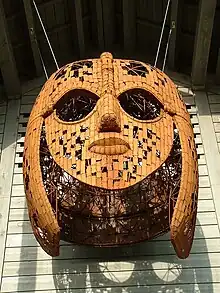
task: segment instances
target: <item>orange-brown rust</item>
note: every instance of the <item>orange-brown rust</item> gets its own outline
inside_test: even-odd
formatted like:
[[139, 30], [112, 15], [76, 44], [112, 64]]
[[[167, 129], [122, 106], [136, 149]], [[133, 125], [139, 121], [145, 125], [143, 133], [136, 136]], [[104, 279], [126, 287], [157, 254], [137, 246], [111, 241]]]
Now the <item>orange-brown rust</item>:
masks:
[[37, 99], [30, 115], [25, 141], [24, 164], [24, 180], [30, 218], [35, 236], [45, 251], [51, 255], [58, 255], [60, 238], [70, 242], [101, 246], [112, 246], [133, 243], [153, 238], [170, 230], [172, 242], [178, 256], [184, 258], [188, 256], [192, 244], [197, 207], [198, 179], [198, 170], [196, 150], [190, 118], [185, 106], [173, 82], [161, 71], [139, 61], [114, 59], [111, 53], [102, 53], [100, 59], [92, 59], [70, 63], [55, 72], [44, 85]]

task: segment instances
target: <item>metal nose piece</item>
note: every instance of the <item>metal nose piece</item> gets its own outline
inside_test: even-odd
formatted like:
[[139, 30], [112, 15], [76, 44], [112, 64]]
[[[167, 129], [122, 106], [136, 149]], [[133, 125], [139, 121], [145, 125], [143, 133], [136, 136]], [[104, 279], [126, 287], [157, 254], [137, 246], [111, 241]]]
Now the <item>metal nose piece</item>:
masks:
[[99, 118], [98, 116], [99, 121], [98, 126], [98, 132], [121, 132], [120, 113], [120, 108], [117, 99], [111, 96], [112, 95], [108, 95], [100, 99], [98, 107], [98, 112]]
[[116, 96], [114, 84], [114, 75], [113, 58], [112, 54], [106, 52], [101, 55], [101, 61], [102, 83], [102, 91], [100, 99], [97, 104], [97, 110], [99, 123], [98, 124], [98, 132], [121, 132], [120, 119], [120, 108], [119, 103]]
[[99, 132], [120, 132], [121, 130], [119, 122], [117, 116], [113, 113], [109, 113], [102, 116], [101, 119], [99, 127]]

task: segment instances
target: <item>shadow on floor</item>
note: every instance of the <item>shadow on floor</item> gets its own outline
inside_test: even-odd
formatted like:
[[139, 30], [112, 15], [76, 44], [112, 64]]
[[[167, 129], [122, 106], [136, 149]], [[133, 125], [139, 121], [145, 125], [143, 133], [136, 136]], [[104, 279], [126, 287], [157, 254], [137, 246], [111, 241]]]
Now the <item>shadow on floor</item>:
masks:
[[[71, 248], [67, 246], [61, 248], [61, 256], [57, 259], [53, 259], [53, 267], [54, 281], [57, 292], [92, 293], [105, 293], [109, 292], [120, 293], [174, 293], [178, 292], [185, 293], [213, 293], [212, 280], [212, 273], [205, 240], [201, 227], [198, 228], [200, 234], [194, 242], [192, 253], [189, 258], [185, 260], [181, 260], [176, 257], [170, 242], [159, 239], [155, 241], [142, 243], [134, 246], [104, 249], [88, 247], [77, 247], [72, 250], [72, 260], [61, 260], [62, 256], [66, 255], [66, 250]], [[200, 254], [196, 254], [197, 250]]]

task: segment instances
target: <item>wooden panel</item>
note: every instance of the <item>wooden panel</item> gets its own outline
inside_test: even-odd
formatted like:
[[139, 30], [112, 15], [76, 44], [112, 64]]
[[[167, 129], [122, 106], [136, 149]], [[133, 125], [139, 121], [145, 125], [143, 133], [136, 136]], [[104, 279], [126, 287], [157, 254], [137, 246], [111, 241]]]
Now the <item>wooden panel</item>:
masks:
[[27, 209], [10, 209], [9, 217], [10, 221], [16, 221], [25, 220], [29, 220], [28, 213]]
[[200, 187], [199, 190], [199, 199], [212, 199], [212, 192], [210, 187], [204, 187], [206, 188]]
[[[78, 40], [75, 28], [76, 27], [75, 16], [72, 14], [75, 14], [74, 1], [62, 0], [57, 0], [55, 1], [48, 1], [44, 3], [38, 4], [37, 2], [38, 9], [45, 27], [46, 31], [55, 55], [59, 66], [63, 65], [76, 59], [76, 45]], [[52, 55], [38, 19], [35, 13], [34, 19], [34, 23], [36, 28], [36, 33], [39, 45], [43, 59], [44, 59], [45, 65], [50, 74], [56, 70], [56, 67]]]
[[191, 122], [194, 126], [194, 124], [198, 124], [198, 117], [197, 116], [193, 116], [191, 119]]
[[210, 187], [210, 183], [209, 176], [200, 176], [199, 179], [199, 186], [202, 187]]
[[[141, 52], [144, 51], [145, 53], [146, 59], [148, 55], [153, 57], [153, 59], [148, 60], [149, 63], [153, 63], [153, 60], [155, 57], [156, 52], [159, 40], [160, 33], [161, 31], [161, 27], [155, 24], [141, 19], [140, 21], [138, 18], [137, 23], [137, 47]], [[166, 45], [167, 38], [168, 34], [168, 30], [169, 29], [165, 28], [164, 37], [162, 40], [161, 48], [161, 52], [163, 52]], [[146, 48], [148, 48], [147, 52]]]
[[190, 114], [197, 114], [197, 107], [194, 105], [188, 105], [186, 104], [188, 111]]
[[[177, 49], [176, 68], [179, 68], [180, 71], [189, 74], [191, 73], [192, 60], [193, 56], [194, 43], [196, 27], [196, 23], [198, 10], [198, 3], [197, 3], [190, 1], [181, 1], [183, 0], [179, 1], [178, 22], [177, 45]], [[188, 15], [191, 17], [186, 17], [184, 16]]]
[[[2, 147], [2, 142], [5, 124], [5, 120], [6, 116], [5, 114], [6, 114], [6, 109], [4, 105], [3, 108], [4, 106], [3, 110], [4, 108], [2, 115], [0, 113], [0, 160], [1, 162]], [[1, 110], [1, 105], [0, 108]], [[5, 109], [5, 113], [4, 112]]]
[[[197, 26], [195, 42], [193, 56], [192, 75], [192, 82], [193, 86], [202, 86], [204, 89], [206, 82], [206, 76], [208, 65], [210, 48], [211, 44], [212, 33], [214, 21], [217, 0], [211, 0], [207, 2], [206, 0], [201, 0], [199, 4], [199, 10], [197, 22]], [[186, 19], [192, 19], [192, 20], [196, 19], [195, 17], [183, 18]]]
[[[107, 269], [108, 264], [97, 260], [96, 266], [93, 259], [78, 259], [74, 257], [74, 264], [71, 259], [67, 260], [55, 259], [57, 260], [53, 261], [45, 255], [44, 260], [38, 261], [33, 260], [29, 260], [21, 263], [19, 268], [19, 262], [9, 262], [5, 263], [4, 272], [4, 277], [17, 276], [19, 273], [19, 271], [22, 271], [22, 275], [30, 276], [36, 273], [41, 275], [54, 274], [59, 274], [61, 268], [68, 271], [73, 270], [75, 266], [76, 271], [81, 271], [82, 274], [86, 274], [86, 265], [93, 266], [93, 272], [101, 273], [100, 272], [99, 262], [101, 266], [105, 264]], [[207, 266], [207, 255], [202, 255], [192, 254], [187, 261], [182, 263], [184, 268], [200, 268]], [[136, 267], [139, 267], [143, 265], [143, 262], [160, 262], [169, 263], [169, 258], [166, 256], [155, 255], [154, 257], [139, 257], [135, 259]], [[220, 253], [213, 253], [209, 255], [209, 261], [210, 267], [218, 267], [220, 260]], [[133, 261], [133, 258], [128, 256], [127, 260], [123, 258], [110, 261], [109, 259], [109, 264], [112, 264], [112, 266], [117, 265], [117, 271], [123, 268], [118, 261]], [[173, 257], [174, 262], [177, 260], [171, 255], [170, 259], [171, 261]]]
[[[136, 0], [137, 20], [136, 32], [137, 38], [137, 44], [136, 48], [144, 55], [144, 59], [150, 63], [154, 63], [158, 44], [159, 40], [167, 3], [167, 1], [158, 0], [154, 1], [146, 0], [141, 0], [137, 1]], [[162, 40], [160, 53], [159, 60], [164, 58], [164, 54], [168, 36], [169, 31], [170, 19], [170, 10], [169, 10]]]
[[117, 45], [119, 45], [124, 42], [118, 37], [123, 29], [122, 27], [116, 27], [117, 22], [116, 7], [115, 8], [116, 1], [114, 0], [96, 0], [96, 7], [97, 29], [97, 34], [99, 46], [100, 51], [106, 50], [104, 51], [114, 51], [115, 49], [115, 44], [117, 40]]
[[206, 165], [199, 165], [199, 175], [203, 176], [208, 175], [208, 170]]
[[219, 0], [217, 0], [217, 7], [215, 13], [215, 17], [213, 27], [212, 39], [211, 44], [209, 59], [209, 65], [208, 69], [210, 73], [211, 72], [215, 74], [215, 80], [216, 84], [219, 84], [220, 80], [220, 58], [219, 60], [220, 54], [219, 56], [220, 50], [219, 52], [220, 44], [220, 38], [219, 40], [220, 30], [219, 22], [220, 16], [220, 11], [219, 6], [218, 4]]
[[[181, 279], [185, 279], [187, 283], [187, 278], [190, 275], [185, 275], [187, 269], [194, 273], [194, 269], [191, 268], [195, 265], [195, 273], [199, 275], [200, 269], [208, 265], [207, 270], [207, 279], [209, 279], [208, 272], [210, 269], [210, 265], [213, 268], [218, 268], [220, 258], [218, 253], [210, 254], [210, 260], [207, 260], [207, 256], [201, 255], [199, 260], [198, 255], [193, 255], [187, 262], [181, 261], [177, 261], [173, 256], [169, 257], [164, 256], [144, 257], [134, 260], [131, 258], [112, 261], [98, 260], [96, 262], [91, 260], [87, 262], [84, 259], [74, 260], [74, 263], [69, 260], [48, 260], [37, 262], [33, 261], [29, 262], [22, 262], [19, 268], [16, 262], [6, 263], [5, 273], [5, 277], [17, 277], [19, 272], [24, 276], [33, 276], [35, 272], [41, 276], [45, 275], [45, 279], [53, 274], [58, 277], [62, 272], [66, 272], [70, 280], [75, 279], [79, 286], [83, 288], [83, 283], [80, 284], [89, 272], [90, 276], [93, 276], [93, 281], [101, 279], [106, 283], [109, 282], [104, 278], [112, 275], [114, 281], [116, 282], [114, 287], [121, 284], [117, 284], [116, 277], [120, 277], [121, 272], [127, 273], [127, 280], [131, 276], [133, 271], [133, 277], [138, 279], [142, 278], [147, 280], [149, 285], [153, 285], [155, 281], [151, 281], [158, 278], [155, 275], [162, 276], [161, 271], [163, 268], [163, 274], [165, 269], [171, 262], [177, 266], [179, 266], [180, 271], [177, 277], [177, 284], [180, 278], [180, 283], [182, 283]], [[102, 275], [104, 267], [109, 274], [109, 275], [105, 273]], [[170, 286], [165, 281], [164, 283], [164, 288]], [[177, 291], [166, 291], [169, 292], [179, 292]], [[149, 291], [152, 292], [161, 292], [159, 291]], [[212, 291], [203, 291], [206, 292], [214, 292]], [[42, 271], [40, 271], [40, 267], [42, 267]], [[92, 274], [96, 273], [96, 277]], [[81, 273], [81, 277], [77, 275]], [[142, 291], [134, 291], [138, 293]], [[203, 280], [199, 278], [200, 282]], [[148, 290], [143, 292], [149, 292]]]
[[22, 95], [38, 95], [40, 90], [46, 81], [46, 79], [45, 75], [40, 77], [39, 77], [29, 81], [23, 84], [22, 85]]
[[59, 25], [63, 25], [68, 22], [70, 21], [69, 13], [68, 8], [68, 1], [66, 0], [57, 0], [59, 1], [54, 1], [54, 13], [56, 21], [56, 25], [59, 26]]
[[12, 187], [12, 191], [11, 195], [12, 197], [17, 196], [25, 196], [24, 190], [24, 186], [22, 185], [13, 185]]
[[3, 106], [1, 106], [0, 109], [0, 115], [2, 115], [6, 114], [7, 106], [5, 105]]
[[[216, 84], [220, 84], [220, 49], [218, 48], [217, 60], [216, 71], [215, 80]], [[212, 42], [211, 45], [212, 47]], [[218, 47], [220, 47], [219, 45]], [[210, 51], [211, 53], [211, 50]]]
[[220, 113], [214, 113], [216, 114], [212, 114], [212, 119], [214, 123], [220, 122]]
[[3, 135], [3, 134], [0, 134], [0, 142], [2, 145]]
[[39, 76], [43, 73], [42, 68], [42, 66], [40, 58], [38, 45], [36, 37], [35, 29], [34, 24], [33, 12], [32, 7], [32, 1], [30, 0], [23, 0], [25, 13], [28, 27], [29, 36], [30, 38], [32, 51], [35, 65], [37, 75]]
[[[193, 288], [196, 281], [192, 279], [195, 275], [200, 288], [205, 290], [200, 292], [216, 292], [218, 291], [208, 290], [210, 285], [203, 287], [202, 280], [203, 276], [201, 268], [206, 268], [206, 279], [209, 283], [211, 280], [210, 276], [211, 274], [210, 268], [218, 268], [219, 264], [219, 253], [197, 255], [192, 254], [187, 261], [178, 261], [173, 255], [167, 256], [155, 255], [154, 257], [145, 255], [138, 257], [126, 256], [121, 254], [121, 257], [112, 261], [110, 255], [106, 256], [102, 259], [98, 258], [90, 260], [77, 258], [77, 254], [83, 254], [83, 251], [75, 248], [75, 252], [68, 250], [70, 256], [72, 256], [72, 260], [62, 259], [56, 259], [52, 260], [46, 256], [47, 260], [22, 262], [19, 267], [17, 262], [6, 263], [4, 273], [6, 277], [16, 277], [20, 274], [24, 276], [33, 276], [36, 273], [47, 278], [51, 282], [51, 276], [53, 273], [55, 282], [51, 284], [51, 288], [56, 288], [60, 292], [65, 286], [61, 276], [65, 271], [65, 277], [68, 277], [69, 288], [79, 286], [76, 290], [71, 290], [71, 292], [86, 292], [78, 288], [85, 286], [89, 290], [88, 285], [93, 287], [94, 292], [106, 292], [102, 286], [106, 286], [115, 291], [123, 292], [122, 285], [125, 286], [134, 283], [129, 292], [160, 292], [159, 286], [150, 287], [153, 284], [161, 282], [161, 286], [168, 292], [194, 292]], [[170, 286], [170, 277], [163, 278], [164, 274], [168, 274], [168, 266], [172, 273], [176, 273], [174, 267], [178, 267], [177, 274]], [[142, 278], [148, 283], [144, 287], [137, 285]], [[32, 286], [36, 280], [31, 277]], [[39, 252], [33, 251], [32, 257]], [[123, 284], [119, 283], [123, 275]], [[30, 257], [30, 249], [26, 254]], [[22, 281], [22, 285], [17, 284], [19, 288], [24, 285]], [[186, 280], [186, 284], [183, 286], [183, 280]], [[192, 276], [189, 276], [190, 269]], [[95, 286], [98, 280], [99, 284]], [[45, 290], [50, 288], [46, 287]]]
[[16, 184], [23, 184], [23, 174], [14, 174], [13, 179], [13, 185]]
[[220, 103], [220, 95], [214, 94], [210, 94], [209, 93], [208, 98], [210, 104], [215, 103]]
[[[205, 290], [202, 292], [207, 292], [218, 293], [220, 288], [219, 284], [212, 284], [205, 283], [207, 284], [199, 284], [199, 288], [202, 290]], [[180, 284], [177, 289], [180, 290], [185, 293], [191, 293], [194, 288], [196, 285], [194, 284], [184, 285]], [[152, 287], [150, 286], [143, 286], [143, 287], [136, 288], [138, 287], [130, 287], [134, 293], [140, 292], [140, 289], [144, 290], [144, 292], [152, 292]], [[47, 291], [41, 291], [43, 293], [48, 293], [57, 292], [57, 290], [59, 290], [59, 292], [66, 292], [65, 289], [61, 289], [63, 288], [63, 285], [60, 285], [58, 289], [56, 289]], [[85, 289], [71, 289], [71, 292], [76, 293], [84, 293], [85, 291]], [[166, 287], [169, 287], [169, 290], [176, 290], [176, 285], [170, 284]], [[155, 291], [155, 292], [159, 292], [161, 288], [161, 285], [157, 285], [153, 287]], [[101, 290], [98, 288], [94, 288], [94, 287], [91, 289], [90, 286], [88, 290], [90, 290], [90, 289], [94, 291], [95, 290], [99, 292]], [[29, 291], [29, 293], [34, 293], [39, 292], [39, 291]], [[120, 287], [121, 288], [118, 289], [123, 290], [125, 289]], [[111, 289], [110, 287], [109, 290]]]
[[96, 4], [94, 0], [83, 0], [82, 3], [82, 7], [83, 23], [84, 33], [85, 43], [86, 53], [85, 51], [86, 56], [92, 56], [96, 57], [98, 56], [100, 52], [97, 48], [98, 41], [97, 34], [97, 27], [96, 18], [98, 13], [95, 8]]
[[[212, 186], [212, 190], [218, 222], [219, 224], [220, 218], [220, 202], [219, 197], [220, 187], [219, 183], [220, 161], [220, 156], [218, 147], [216, 143], [215, 129], [214, 129], [208, 102], [208, 99], [206, 94], [202, 92], [197, 92], [196, 98], [196, 102], [198, 107], [199, 115], [199, 119], [201, 130], [201, 134], [203, 139], [203, 143], [206, 154], [207, 166], [209, 171], [210, 179]], [[214, 127], [217, 124], [219, 123], [214, 123]]]
[[212, 113], [219, 113], [220, 111], [220, 103], [216, 103], [214, 104], [210, 104], [210, 109]]
[[0, 133], [3, 133], [4, 129], [4, 124], [0, 124]]
[[36, 95], [23, 95], [21, 101], [21, 103], [22, 105], [29, 104], [33, 105], [37, 97]]
[[[161, 278], [157, 277], [152, 269], [144, 273], [141, 269], [135, 268], [135, 271], [132, 275], [133, 269], [130, 273], [122, 270], [120, 271], [113, 270], [111, 274], [113, 278], [109, 279], [109, 274], [108, 278], [104, 278], [101, 272], [98, 274], [92, 271], [92, 269], [95, 265], [95, 264], [89, 269], [87, 274], [81, 274], [82, 267], [79, 272], [78, 270], [69, 274], [71, 276], [72, 282], [69, 283], [69, 288], [72, 289], [84, 288], [86, 284], [86, 276], [89, 275], [90, 281], [88, 285], [99, 290], [105, 290], [106, 287], [118, 287], [122, 289], [124, 287], [137, 287], [149, 286], [149, 283], [154, 286], [157, 285], [164, 285], [163, 276], [167, 273], [168, 269], [161, 269], [159, 275]], [[53, 275], [49, 274], [45, 276], [41, 275], [33, 276], [26, 277], [26, 276], [15, 277], [11, 277], [3, 278], [2, 290], [5, 292], [31, 290], [33, 289], [33, 282], [35, 285], [35, 290], [48, 290], [55, 289], [56, 281], [58, 286], [63, 286], [62, 282], [65, 284], [65, 279], [60, 278], [54, 281]], [[205, 279], [209, 281], [211, 280], [215, 283], [219, 282], [220, 268], [212, 268], [212, 273], [211, 271], [208, 275], [207, 268], [198, 268], [196, 271], [196, 275], [198, 275], [197, 284], [204, 283], [203, 280]], [[180, 276], [173, 279], [178, 279], [178, 284], [174, 288], [184, 284], [194, 284], [195, 280], [193, 270], [190, 268], [182, 271]], [[148, 264], [144, 262], [141, 267], [142, 268]], [[149, 291], [147, 292], [153, 292], [151, 288], [148, 287]], [[84, 265], [84, 270], [86, 269], [86, 265]], [[119, 284], [123, 282], [123, 286]], [[132, 278], [129, 276], [133, 275]], [[169, 285], [166, 286], [169, 288]]]
[[216, 133], [219, 133], [220, 131], [220, 123], [214, 123], [214, 129]]
[[170, 26], [172, 29], [172, 33], [169, 46], [168, 57], [168, 64], [169, 68], [174, 69], [175, 65], [176, 53], [176, 45], [178, 22], [178, 12], [179, 0], [173, 0], [175, 1], [171, 1], [171, 13]]
[[[105, 248], [107, 249], [89, 247], [64, 245], [64, 243], [61, 247], [60, 256], [55, 259], [72, 259], [72, 261], [78, 260], [84, 260], [88, 261], [89, 259], [94, 260], [112, 259], [112, 254], [114, 251], [114, 259], [134, 259], [140, 257], [146, 257], [165, 256], [169, 258], [173, 255], [177, 261], [177, 259], [175, 256], [175, 252], [170, 242], [171, 241], [159, 241], [152, 243], [152, 241], [148, 241], [150, 242], [141, 243], [137, 245], [126, 247], [120, 247], [115, 249]], [[5, 255], [5, 261], [36, 261], [36, 254], [37, 256], [37, 260], [48, 260], [53, 258], [45, 253], [40, 246], [36, 247], [30, 247], [18, 247], [6, 248]], [[213, 239], [195, 239], [193, 243], [192, 251], [189, 257], [196, 255], [200, 256], [202, 259], [202, 254], [205, 258], [207, 252], [212, 253], [220, 253], [220, 241], [217, 237], [216, 239], [212, 238]]]
[[20, 114], [26, 113], [30, 113], [33, 106], [32, 104], [28, 105], [21, 105]]
[[184, 100], [187, 106], [188, 105], [195, 105], [195, 100], [194, 96], [189, 95], [188, 89], [184, 88], [178, 88], [178, 89], [182, 95]]
[[216, 132], [216, 137], [218, 144], [220, 141], [220, 132]]
[[13, 17], [7, 17], [7, 21], [9, 28], [9, 32], [12, 44], [12, 46], [17, 67], [20, 79], [24, 80], [30, 79], [35, 76], [35, 66], [31, 46], [26, 19], [25, 14], [24, 8], [22, 0], [17, 0], [17, 10], [13, 12]]
[[102, 52], [104, 50], [105, 46], [104, 36], [103, 21], [102, 4], [102, 0], [96, 0], [96, 17], [98, 37], [98, 42], [99, 48]]
[[203, 146], [199, 145], [197, 148], [197, 152], [199, 159], [200, 157], [200, 155], [204, 155], [204, 150]]
[[85, 53], [85, 38], [83, 22], [82, 8], [82, 4], [80, 0], [75, 0], [75, 4], [76, 22], [78, 38], [78, 43], [79, 47], [80, 57], [84, 57]]
[[[4, 114], [0, 114], [0, 122], [2, 125], [5, 121], [5, 114], [3, 113]], [[0, 110], [1, 112], [1, 107]], [[5, 108], [5, 110], [6, 110], [6, 109]]]
[[7, 222], [9, 210], [10, 199], [12, 180], [14, 159], [15, 155], [15, 151], [17, 132], [18, 121], [17, 119], [19, 112], [20, 100], [16, 100], [14, 101], [9, 101], [8, 103], [6, 119], [5, 124], [5, 133], [8, 133], [4, 137], [2, 144], [2, 152], [0, 174], [0, 214], [1, 218], [0, 225], [0, 280], [1, 283], [1, 275], [3, 264], [4, 255], [4, 251], [6, 236], [7, 226]]
[[[149, 1], [151, 0], [138, 0], [137, 2], [136, 0], [137, 10], [137, 18], [144, 19], [146, 19], [150, 21], [158, 24], [162, 24], [164, 17], [167, 1], [162, 0]], [[169, 25], [169, 17], [166, 23], [167, 24]]]
[[195, 134], [200, 133], [200, 126], [198, 125], [193, 125], [193, 130]]
[[[57, 32], [57, 39], [60, 45], [59, 46], [59, 52], [57, 55], [60, 61], [59, 60], [59, 65], [62, 66], [73, 61], [78, 59], [80, 57], [77, 55], [77, 51], [75, 47], [77, 46], [76, 43], [77, 36], [75, 33], [72, 37], [72, 30], [70, 26], [65, 29]], [[74, 37], [74, 41], [73, 39]]]
[[[24, 197], [12, 197], [11, 200], [10, 208], [13, 209], [23, 209], [27, 207], [26, 204], [26, 198]], [[22, 213], [27, 211], [25, 210], [26, 211], [22, 211]]]
[[220, 89], [219, 85], [212, 85], [208, 90], [208, 94], [210, 95], [214, 95], [212, 94], [216, 95], [220, 95]]
[[4, 13], [2, 0], [0, 2], [0, 45], [1, 49], [0, 60], [1, 71], [4, 82], [5, 89], [8, 95], [15, 95], [19, 94], [21, 89], [20, 86], [20, 82], [16, 65], [15, 58], [12, 47], [8, 30], [7, 21]]
[[[177, 289], [180, 290], [185, 293], [190, 293], [195, 289], [193, 288], [198, 287], [198, 285], [192, 284], [186, 285], [182, 284], [178, 285], [178, 289], [177, 286], [172, 284], [170, 284], [166, 287], [168, 287], [170, 291], [171, 292]], [[212, 284], [207, 283], [205, 284], [199, 284], [200, 289], [204, 291], [202, 292], [207, 292], [218, 293], [220, 289], [219, 290], [220, 287], [218, 283]], [[144, 292], [153, 292], [151, 286], [145, 286], [139, 287], [141, 286], [132, 287], [133, 286], [130, 287], [133, 293], [136, 293], [141, 291], [139, 290], [144, 290]], [[49, 291], [41, 290], [40, 292], [44, 293], [48, 293], [57, 292], [57, 290], [59, 290], [59, 292], [64, 292], [66, 293], [66, 289], [61, 289], [64, 287], [62, 283], [61, 285], [57, 287], [59, 289], [50, 290]], [[71, 289], [71, 293], [84, 293], [86, 289]], [[161, 286], [162, 285], [156, 285], [152, 288], [155, 290], [155, 293], [160, 292]], [[99, 286], [98, 288], [93, 287], [92, 290], [91, 287], [88, 287], [88, 291], [89, 290], [97, 291], [100, 292]], [[39, 292], [39, 291], [29, 291], [29, 293], [34, 293]], [[124, 290], [123, 286], [116, 289], [122, 290]], [[108, 286], [109, 291], [110, 289], [114, 289], [116, 288], [109, 288]], [[71, 280], [73, 279], [72, 277]]]
[[115, 1], [111, 0], [103, 0], [102, 3], [103, 1], [102, 7], [104, 32], [105, 50], [110, 51], [114, 48], [113, 47], [115, 36], [116, 29], [120, 30], [120, 28], [116, 28], [115, 25], [116, 24], [115, 19]]
[[4, 131], [5, 124], [3, 123], [1, 123], [0, 126], [0, 133], [3, 133]]
[[128, 54], [129, 56], [129, 54], [133, 53], [134, 50], [136, 45], [136, 11], [135, 0], [123, 0], [123, 21], [124, 41], [124, 49], [127, 55]]
[[182, 31], [186, 31], [191, 34], [195, 34], [196, 32], [196, 24], [197, 18], [194, 16], [197, 16], [198, 10], [198, 3], [193, 3], [185, 2], [183, 6], [183, 15], [188, 15], [188, 18], [184, 17], [182, 20], [181, 27], [182, 25]]

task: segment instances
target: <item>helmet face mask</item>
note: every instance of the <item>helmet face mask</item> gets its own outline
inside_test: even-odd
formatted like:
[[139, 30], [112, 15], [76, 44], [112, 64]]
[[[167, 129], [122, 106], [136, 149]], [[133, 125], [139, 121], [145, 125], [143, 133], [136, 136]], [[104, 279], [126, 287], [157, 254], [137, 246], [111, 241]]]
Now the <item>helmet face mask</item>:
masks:
[[[66, 171], [75, 178], [87, 184], [108, 189], [119, 189], [128, 187], [141, 181], [148, 175], [155, 171], [167, 158], [171, 150], [173, 143], [173, 126], [172, 118], [148, 91], [136, 89], [132, 89], [123, 93], [118, 97], [104, 95], [99, 97], [87, 91], [81, 90], [77, 90], [69, 92], [55, 105], [55, 111], [45, 119], [45, 123], [46, 139], [48, 143], [50, 151], [55, 161]], [[79, 115], [73, 122], [71, 114], [75, 112]], [[130, 105], [132, 100], [136, 103], [136, 109]], [[123, 101], [127, 95], [127, 104]], [[125, 112], [130, 110], [130, 115]], [[64, 104], [60, 105], [64, 98]], [[146, 113], [146, 117], [142, 117]], [[141, 119], [137, 119], [138, 115]]]
[[103, 53], [100, 58], [71, 63], [65, 66], [51, 76], [44, 86], [35, 103], [29, 120], [25, 142], [24, 165], [24, 178], [30, 218], [35, 236], [45, 250], [52, 255], [58, 255], [60, 238], [68, 242], [100, 246], [114, 246], [138, 242], [152, 238], [171, 230], [171, 240], [179, 257], [187, 257], [192, 244], [197, 207], [198, 177], [197, 159], [194, 138], [189, 116], [185, 106], [174, 84], [165, 74], [149, 65], [135, 61], [114, 59], [110, 53]]

